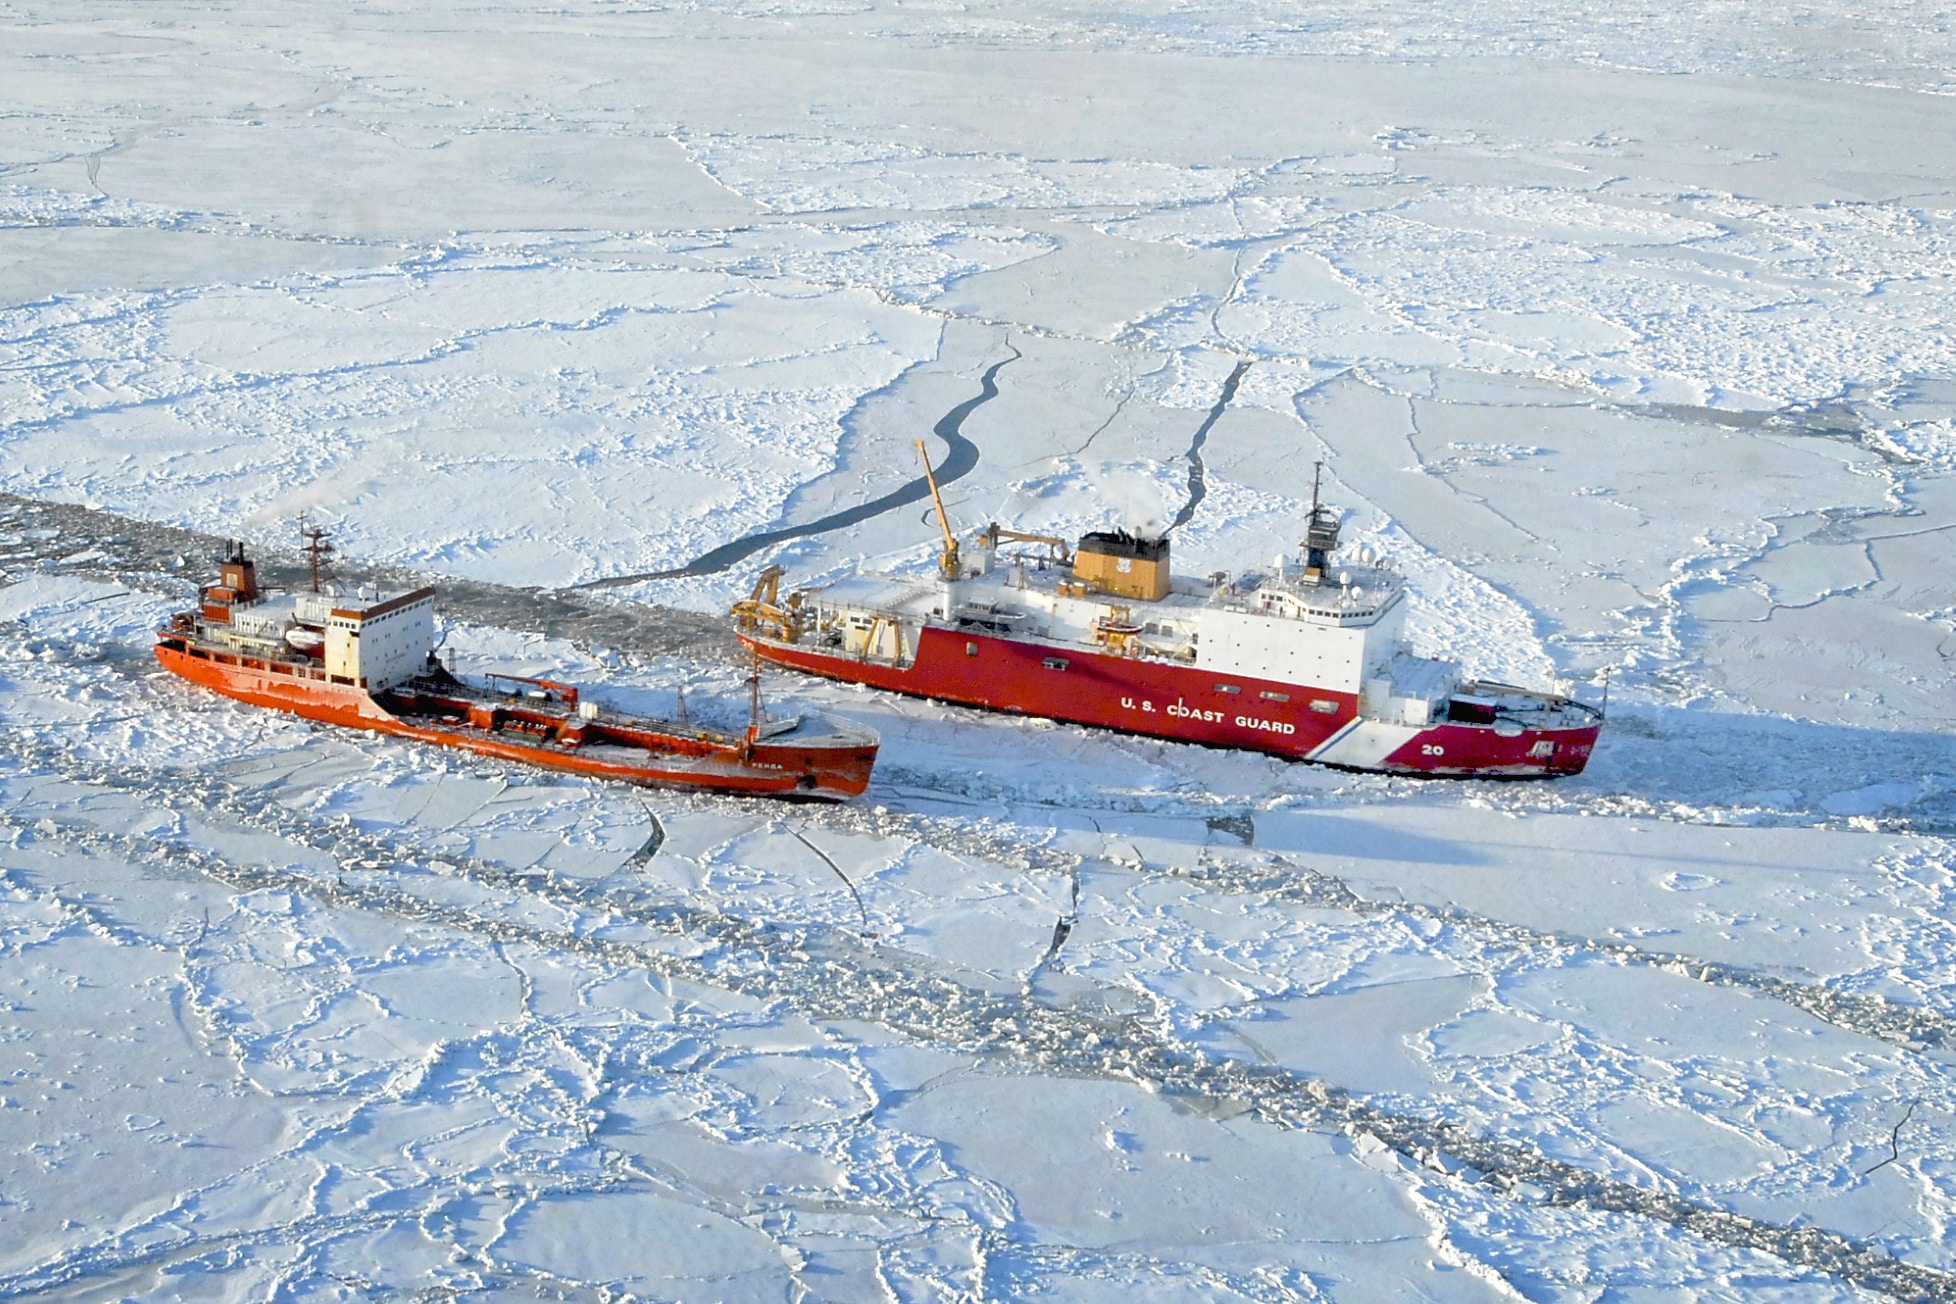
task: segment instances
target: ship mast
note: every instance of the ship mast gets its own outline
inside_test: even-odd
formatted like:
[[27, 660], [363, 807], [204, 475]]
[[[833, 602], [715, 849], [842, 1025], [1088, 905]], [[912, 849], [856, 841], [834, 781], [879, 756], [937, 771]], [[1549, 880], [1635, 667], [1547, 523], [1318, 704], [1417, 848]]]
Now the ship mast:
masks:
[[920, 455], [942, 533], [944, 545], [940, 557], [940, 568], [946, 579], [958, 579], [960, 574], [959, 548], [948, 523], [937, 484], [930, 463], [927, 448], [923, 441], [913, 441]]
[[1313, 497], [1311, 510], [1308, 517], [1305, 542], [1306, 560], [1304, 579], [1308, 584], [1321, 582], [1328, 564], [1329, 554], [1337, 548], [1340, 528], [1339, 513], [1321, 505], [1320, 494], [1323, 463], [1320, 459], [1314, 465]]
[[301, 520], [301, 534], [304, 541], [303, 548], [308, 558], [311, 578], [312, 592], [316, 594], [321, 592], [322, 576], [330, 559], [337, 551], [328, 539], [327, 530]]
[[747, 732], [747, 740], [750, 745], [758, 740], [762, 723], [764, 719], [761, 702], [761, 659], [758, 649], [751, 649], [752, 663], [748, 682], [750, 693], [750, 720]]

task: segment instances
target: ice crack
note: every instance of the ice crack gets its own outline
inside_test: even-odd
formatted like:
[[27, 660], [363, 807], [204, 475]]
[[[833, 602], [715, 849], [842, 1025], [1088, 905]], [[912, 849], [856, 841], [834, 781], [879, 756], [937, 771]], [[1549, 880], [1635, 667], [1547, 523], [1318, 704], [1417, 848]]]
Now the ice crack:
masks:
[[[876, 499], [799, 526], [787, 526], [760, 532], [721, 546], [680, 567], [656, 572], [607, 577], [572, 586], [576, 589], [597, 589], [624, 586], [652, 580], [695, 577], [722, 572], [754, 553], [781, 542], [847, 528], [929, 496], [929, 483], [921, 476]], [[992, 364], [982, 375], [980, 394], [957, 405], [934, 425], [932, 432], [945, 441], [950, 452], [934, 473], [940, 487], [952, 483], [975, 468], [980, 458], [977, 446], [963, 436], [960, 428], [972, 412], [999, 394], [996, 378], [1001, 369], [1024, 355], [1008, 343], [1012, 356]]]
[[[175, 868], [193, 868], [240, 892], [289, 891], [327, 906], [388, 914], [504, 942], [519, 942], [788, 1004], [810, 1019], [869, 1019], [924, 1042], [1012, 1055], [1051, 1071], [1115, 1078], [1193, 1097], [1237, 1101], [1269, 1123], [1373, 1138], [1412, 1162], [1538, 1204], [1615, 1212], [1667, 1223], [1717, 1243], [1755, 1249], [1904, 1300], [1956, 1300], [1956, 1276], [1895, 1259], [1852, 1239], [1811, 1226], [1781, 1226], [1657, 1189], [1604, 1177], [1520, 1143], [1478, 1135], [1461, 1125], [1395, 1113], [1343, 1089], [1281, 1069], [1218, 1061], [1165, 1035], [1153, 1022], [1137, 1017], [1092, 1017], [966, 988], [885, 949], [861, 947], [818, 931], [787, 931], [698, 911], [661, 911], [665, 930], [686, 935], [706, 923], [718, 946], [704, 953], [677, 954], [655, 945], [548, 928], [437, 902], [392, 886], [380, 871], [331, 878], [235, 863], [174, 841], [69, 827], [75, 840]], [[525, 890], [562, 891], [555, 883], [512, 875]], [[9, 815], [0, 821], [28, 837], [28, 828]]]

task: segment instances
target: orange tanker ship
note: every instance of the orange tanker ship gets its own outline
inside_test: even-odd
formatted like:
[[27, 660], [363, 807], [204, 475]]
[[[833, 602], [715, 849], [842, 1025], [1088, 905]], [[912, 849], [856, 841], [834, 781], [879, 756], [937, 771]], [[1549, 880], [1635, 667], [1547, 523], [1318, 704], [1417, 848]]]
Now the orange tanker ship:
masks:
[[752, 720], [744, 732], [732, 733], [608, 710], [570, 686], [547, 680], [490, 675], [475, 683], [449, 672], [434, 656], [434, 588], [359, 598], [320, 591], [318, 560], [330, 547], [315, 529], [306, 533], [314, 561], [314, 590], [292, 594], [261, 593], [253, 564], [237, 544], [222, 564], [220, 582], [202, 590], [199, 608], [180, 613], [159, 633], [155, 655], [174, 674], [231, 697], [321, 722], [384, 733], [542, 767], [639, 784], [765, 795], [842, 799], [865, 791], [880, 741], [866, 728], [820, 717], [765, 720], [755, 696]]

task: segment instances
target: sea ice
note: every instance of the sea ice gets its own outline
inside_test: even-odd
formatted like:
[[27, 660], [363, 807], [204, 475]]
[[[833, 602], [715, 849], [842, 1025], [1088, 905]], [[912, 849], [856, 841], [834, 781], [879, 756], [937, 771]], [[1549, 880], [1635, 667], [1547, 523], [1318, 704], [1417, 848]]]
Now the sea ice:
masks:
[[[485, 4], [319, 14], [260, 0], [223, 10], [15, 4], [0, 24], [0, 800], [0, 1294], [798, 1299], [1953, 1299], [1956, 769], [1950, 751], [1956, 504], [1951, 25], [1932, 7], [1485, 6], [917, 3]], [[943, 486], [952, 522], [1064, 532], [1173, 521], [1179, 571], [1256, 568], [1293, 548], [1317, 460], [1349, 541], [1406, 572], [1414, 640], [1479, 675], [1609, 695], [1611, 722], [1587, 772], [1549, 785], [1416, 784], [768, 677], [770, 708], [832, 710], [882, 733], [878, 779], [860, 804], [781, 807], [544, 776], [253, 711], [164, 675], [147, 646], [210, 563], [141, 547], [149, 522], [240, 538], [275, 560], [306, 512], [358, 563], [511, 586], [444, 630], [463, 668], [561, 674], [633, 708], [744, 720], [739, 669], [705, 647], [654, 656], [546, 636], [534, 614], [583, 582], [608, 618], [707, 630], [639, 603], [717, 614], [776, 561], [797, 581], [934, 565], [939, 525], [921, 500], [882, 510], [990, 378], [957, 432], [976, 460]], [[724, 568], [657, 577], [776, 530]]]

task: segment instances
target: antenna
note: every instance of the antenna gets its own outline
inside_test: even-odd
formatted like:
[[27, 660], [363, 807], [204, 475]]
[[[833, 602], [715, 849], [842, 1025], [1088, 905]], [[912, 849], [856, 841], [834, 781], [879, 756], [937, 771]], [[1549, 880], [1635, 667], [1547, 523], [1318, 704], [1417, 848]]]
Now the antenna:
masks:
[[1306, 557], [1305, 578], [1308, 582], [1319, 582], [1323, 577], [1330, 553], [1337, 549], [1340, 526], [1339, 515], [1333, 509], [1322, 506], [1320, 494], [1323, 463], [1320, 459], [1314, 465], [1312, 508], [1308, 517], [1305, 544]]
[[761, 660], [758, 649], [750, 649], [752, 654], [752, 667], [748, 681], [750, 689], [750, 722], [748, 732], [748, 738], [750, 742], [758, 739], [760, 727], [763, 721], [760, 692], [761, 674]]
[[302, 516], [300, 526], [304, 550], [308, 556], [311, 579], [312, 591], [316, 594], [321, 592], [322, 574], [328, 573], [330, 560], [336, 550], [329, 540], [328, 532], [322, 527], [314, 526]]
[[960, 571], [958, 545], [950, 529], [930, 462], [926, 446], [922, 440], [914, 441], [924, 466], [924, 470], [943, 535], [944, 546], [940, 558], [940, 568], [946, 579], [958, 579]]

